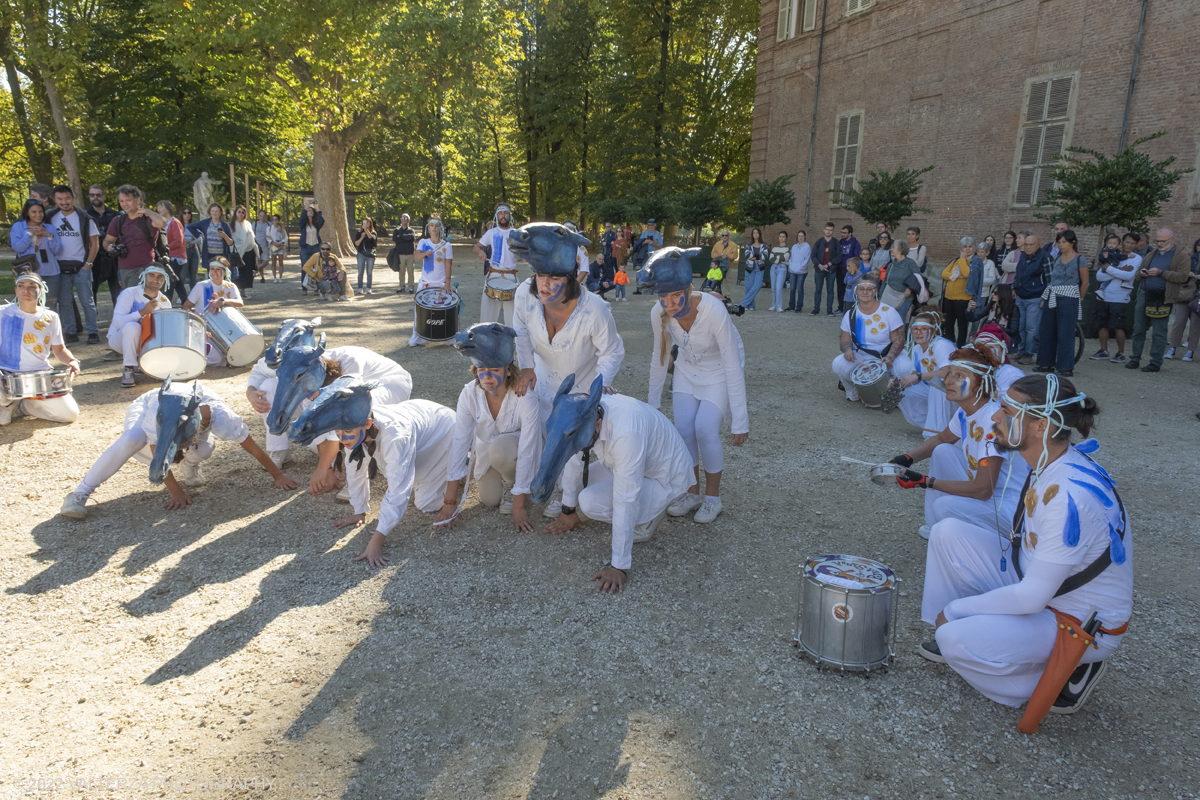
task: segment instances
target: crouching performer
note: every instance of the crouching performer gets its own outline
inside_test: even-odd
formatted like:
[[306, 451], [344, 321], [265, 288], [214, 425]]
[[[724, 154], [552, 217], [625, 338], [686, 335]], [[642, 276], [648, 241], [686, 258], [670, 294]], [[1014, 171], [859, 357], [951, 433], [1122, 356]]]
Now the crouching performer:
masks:
[[[47, 286], [35, 272], [23, 272], [15, 278], [16, 303], [0, 307], [0, 374], [52, 372], [49, 356], [52, 352], [59, 362], [66, 365], [73, 377], [80, 373], [80, 363], [65, 346], [59, 316], [45, 307]], [[71, 394], [44, 398], [9, 396], [6, 381], [0, 381], [0, 427], [25, 413], [52, 422], [72, 423], [79, 417], [79, 407]]]
[[450, 524], [459, 512], [459, 486], [470, 469], [467, 453], [474, 452], [473, 477], [477, 478], [480, 501], [486, 506], [497, 507], [502, 515], [510, 515], [517, 530], [532, 533], [526, 503], [541, 453], [543, 440], [538, 398], [531, 391], [519, 397], [514, 390], [520, 375], [514, 363], [516, 330], [496, 323], [479, 323], [457, 334], [454, 346], [470, 358], [474, 378], [463, 387], [457, 402], [455, 432], [445, 487], [445, 500], [436, 522]]
[[367, 560], [372, 567], [385, 567], [391, 562], [382, 552], [385, 537], [403, 518], [411, 494], [418, 510], [429, 514], [441, 510], [455, 421], [454, 411], [426, 400], [413, 400], [385, 406], [376, 399], [374, 382], [347, 375], [334, 381], [323, 389], [306, 409], [291, 425], [289, 438], [307, 446], [319, 437], [333, 432], [346, 452], [348, 489], [353, 515], [332, 521], [335, 528], [356, 527], [363, 524], [370, 506], [370, 482], [364, 464], [370, 451], [388, 483], [380, 508], [376, 529], [367, 547], [356, 560]]
[[1032, 734], [1045, 713], [1070, 714], [1080, 709], [1093, 691], [1106, 662], [1119, 645], [1132, 613], [1132, 536], [1129, 519], [1109, 474], [1087, 455], [1099, 448], [1093, 439], [1071, 446], [1072, 428], [1087, 437], [1099, 412], [1096, 402], [1078, 391], [1067, 379], [1037, 375], [1015, 381], [995, 415], [997, 448], [1018, 454], [1032, 468], [1013, 522], [1012, 539], [957, 518], [934, 525], [928, 551], [921, 619], [937, 626], [935, 639], [918, 647], [922, 657], [949, 665], [988, 699], [1014, 708], [1029, 702], [1019, 729]]
[[[583, 525], [577, 512], [581, 510], [587, 518], [612, 524], [611, 561], [591, 577], [600, 593], [611, 594], [622, 591], [631, 565], [632, 543], [648, 541], [674, 499], [694, 483], [693, 461], [680, 434], [665, 416], [647, 404], [623, 395], [603, 395], [603, 376], [596, 376], [589, 394], [571, 394], [575, 376], [569, 374], [558, 389], [547, 425], [547, 442], [532, 490], [533, 503], [545, 502], [559, 477], [563, 476], [562, 516], [545, 529], [549, 533], [560, 533]], [[570, 480], [563, 470], [569, 460], [575, 460], [581, 450], [580, 481]], [[587, 465], [592, 451], [598, 456], [595, 464]]]
[[[280, 489], [296, 489], [297, 483], [281, 471], [251, 437], [244, 421], [213, 391], [199, 382], [173, 386], [169, 377], [159, 390], [144, 393], [127, 407], [122, 435], [97, 459], [74, 491], [68, 495], [59, 512], [63, 517], [86, 519], [85, 504], [92, 493], [132, 458], [149, 466], [149, 481], [154, 484], [165, 484], [169, 494], [163, 505], [169, 510], [182, 509], [193, 502], [182, 486], [197, 487], [206, 482], [199, 465], [213, 455], [215, 448], [214, 438], [237, 442], [260, 463]], [[178, 468], [178, 478], [172, 473]]]

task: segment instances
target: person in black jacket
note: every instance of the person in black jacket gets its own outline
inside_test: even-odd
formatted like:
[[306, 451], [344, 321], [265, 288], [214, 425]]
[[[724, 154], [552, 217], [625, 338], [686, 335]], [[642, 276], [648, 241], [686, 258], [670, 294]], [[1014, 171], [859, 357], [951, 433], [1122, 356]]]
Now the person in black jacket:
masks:
[[413, 259], [415, 240], [415, 232], [410, 226], [410, 216], [406, 213], [401, 216], [400, 226], [394, 229], [392, 235], [395, 245], [395, 250], [398, 257], [398, 269], [399, 287], [395, 294], [402, 294], [406, 292], [406, 285], [410, 292], [415, 285]]
[[[93, 285], [93, 298], [95, 302], [100, 286], [107, 282], [114, 307], [121, 288], [117, 271], [117, 259], [101, 247], [92, 269]], [[84, 210], [96, 225], [97, 231], [106, 232], [110, 224], [121, 213], [116, 209], [107, 207], [105, 189], [99, 185], [91, 185], [88, 191], [89, 204]]]
[[811, 315], [819, 315], [823, 287], [827, 292], [827, 316], [834, 316], [833, 304], [837, 301], [841, 305], [838, 275], [843, 259], [843, 253], [840, 241], [834, 238], [835, 226], [830, 222], [824, 226], [824, 235], [814, 243], [812, 250], [812, 262], [816, 269], [814, 274], [815, 290], [815, 300]]
[[594, 291], [603, 299], [604, 294], [615, 287], [614, 279], [615, 275], [613, 260], [600, 254], [590, 267], [589, 290]]
[[980, 327], [993, 322], [1008, 335], [1010, 342], [1009, 346], [1016, 349], [1019, 345], [1021, 332], [1021, 313], [1014, 296], [1012, 286], [1005, 284], [998, 284], [993, 287], [988, 300], [982, 305], [978, 305], [974, 299], [968, 302], [967, 319], [971, 322], [981, 321]]

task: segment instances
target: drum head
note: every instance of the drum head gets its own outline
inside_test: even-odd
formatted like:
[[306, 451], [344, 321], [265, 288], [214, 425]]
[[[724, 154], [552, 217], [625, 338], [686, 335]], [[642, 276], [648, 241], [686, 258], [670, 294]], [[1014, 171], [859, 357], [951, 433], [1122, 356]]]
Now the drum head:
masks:
[[164, 380], [168, 377], [178, 380], [190, 380], [197, 377], [203, 373], [207, 363], [205, 354], [189, 348], [172, 346], [156, 348], [145, 352], [139, 357], [139, 364], [144, 372], [159, 380]]
[[506, 277], [495, 275], [490, 275], [486, 281], [486, 285], [498, 291], [509, 292], [513, 291], [517, 288], [518, 284], [516, 280]]
[[418, 292], [415, 297], [415, 302], [428, 309], [435, 310], [440, 310], [454, 308], [459, 304], [459, 297], [455, 292], [433, 287], [429, 287]]
[[852, 374], [852, 380], [854, 384], [861, 386], [869, 386], [877, 382], [886, 375], [887, 369], [883, 362], [878, 360], [872, 360], [859, 363], [855, 368]]
[[225, 354], [226, 362], [232, 367], [241, 367], [253, 363], [265, 352], [265, 338], [260, 334], [249, 334], [236, 339]]
[[805, 569], [805, 575], [818, 581], [847, 589], [880, 589], [892, 587], [895, 582], [894, 571], [879, 562], [867, 558], [845, 555], [824, 555], [808, 560]]

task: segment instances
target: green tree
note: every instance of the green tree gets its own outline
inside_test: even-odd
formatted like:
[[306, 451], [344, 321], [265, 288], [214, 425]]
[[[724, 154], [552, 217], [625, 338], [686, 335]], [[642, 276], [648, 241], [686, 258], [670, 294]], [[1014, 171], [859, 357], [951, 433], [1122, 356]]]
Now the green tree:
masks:
[[674, 217], [683, 227], [693, 229], [694, 241], [698, 241], [700, 233], [705, 225], [722, 219], [726, 213], [726, 204], [721, 194], [716, 187], [706, 186], [695, 191], [680, 195], [673, 199]]
[[897, 229], [903, 219], [917, 212], [931, 213], [931, 209], [916, 208], [915, 197], [924, 182], [920, 176], [932, 170], [933, 165], [919, 170], [899, 167], [893, 173], [870, 171], [868, 179], [859, 182], [857, 186], [848, 190], [828, 190], [842, 207], [849, 210], [873, 225], [880, 222], [884, 223], [889, 231]]
[[1150, 227], [1150, 219], [1161, 216], [1161, 205], [1170, 199], [1173, 185], [1194, 169], [1169, 169], [1176, 160], [1175, 155], [1155, 163], [1148, 154], [1135, 151], [1141, 145], [1166, 135], [1166, 131], [1160, 131], [1134, 142], [1121, 153], [1111, 156], [1092, 149], [1070, 147], [1062, 163], [1054, 171], [1055, 188], [1048, 192], [1040, 206], [1056, 206], [1059, 210], [1052, 214], [1035, 214], [1040, 219], [1062, 219], [1074, 228], [1086, 228], [1111, 225], [1128, 230], [1147, 231]]
[[765, 227], [777, 224], [790, 224], [788, 213], [795, 208], [795, 195], [788, 185], [795, 175], [789, 174], [778, 177], [772, 181], [757, 179], [751, 183], [750, 187], [739, 195], [737, 201], [737, 213], [746, 227]]

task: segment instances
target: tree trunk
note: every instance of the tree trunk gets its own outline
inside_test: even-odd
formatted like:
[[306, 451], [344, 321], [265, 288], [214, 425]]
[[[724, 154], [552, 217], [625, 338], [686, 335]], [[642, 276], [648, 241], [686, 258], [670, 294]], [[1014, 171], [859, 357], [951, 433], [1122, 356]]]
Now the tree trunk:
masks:
[[581, 173], [580, 215], [581, 233], [585, 222], [585, 214], [584, 210], [588, 192], [588, 183], [587, 179], [589, 142], [588, 135], [588, 121], [590, 106], [590, 91], [585, 87], [583, 103], [583, 108], [581, 154], [581, 163], [580, 167]]
[[352, 147], [362, 136], [355, 138], [348, 136], [346, 131], [337, 131], [323, 128], [313, 133], [313, 183], [314, 195], [325, 221], [322, 231], [322, 239], [330, 244], [335, 255], [346, 256], [354, 252], [345, 202], [345, 167], [346, 159]]
[[497, 125], [488, 122], [487, 125], [492, 135], [496, 153], [496, 161], [499, 184], [499, 189], [500, 201], [507, 201], [502, 153], [501, 148]]
[[38, 62], [37, 66], [42, 76], [51, 111], [57, 130], [62, 150], [62, 162], [67, 174], [69, 184], [77, 202], [82, 206], [87, 197], [82, 192], [76, 154], [72, 137], [52, 73], [44, 63]]
[[15, 60], [11, 50], [11, 25], [0, 29], [0, 58], [3, 62], [13, 102], [14, 111], [22, 141], [35, 182], [54, 184], [50, 153], [39, 152], [33, 137]]
[[660, 58], [659, 71], [656, 82], [657, 96], [654, 131], [654, 151], [655, 157], [654, 170], [657, 175], [662, 173], [662, 154], [667, 74], [669, 63], [669, 49], [672, 22], [670, 0], [664, 0], [664, 10], [659, 33], [660, 43]]

